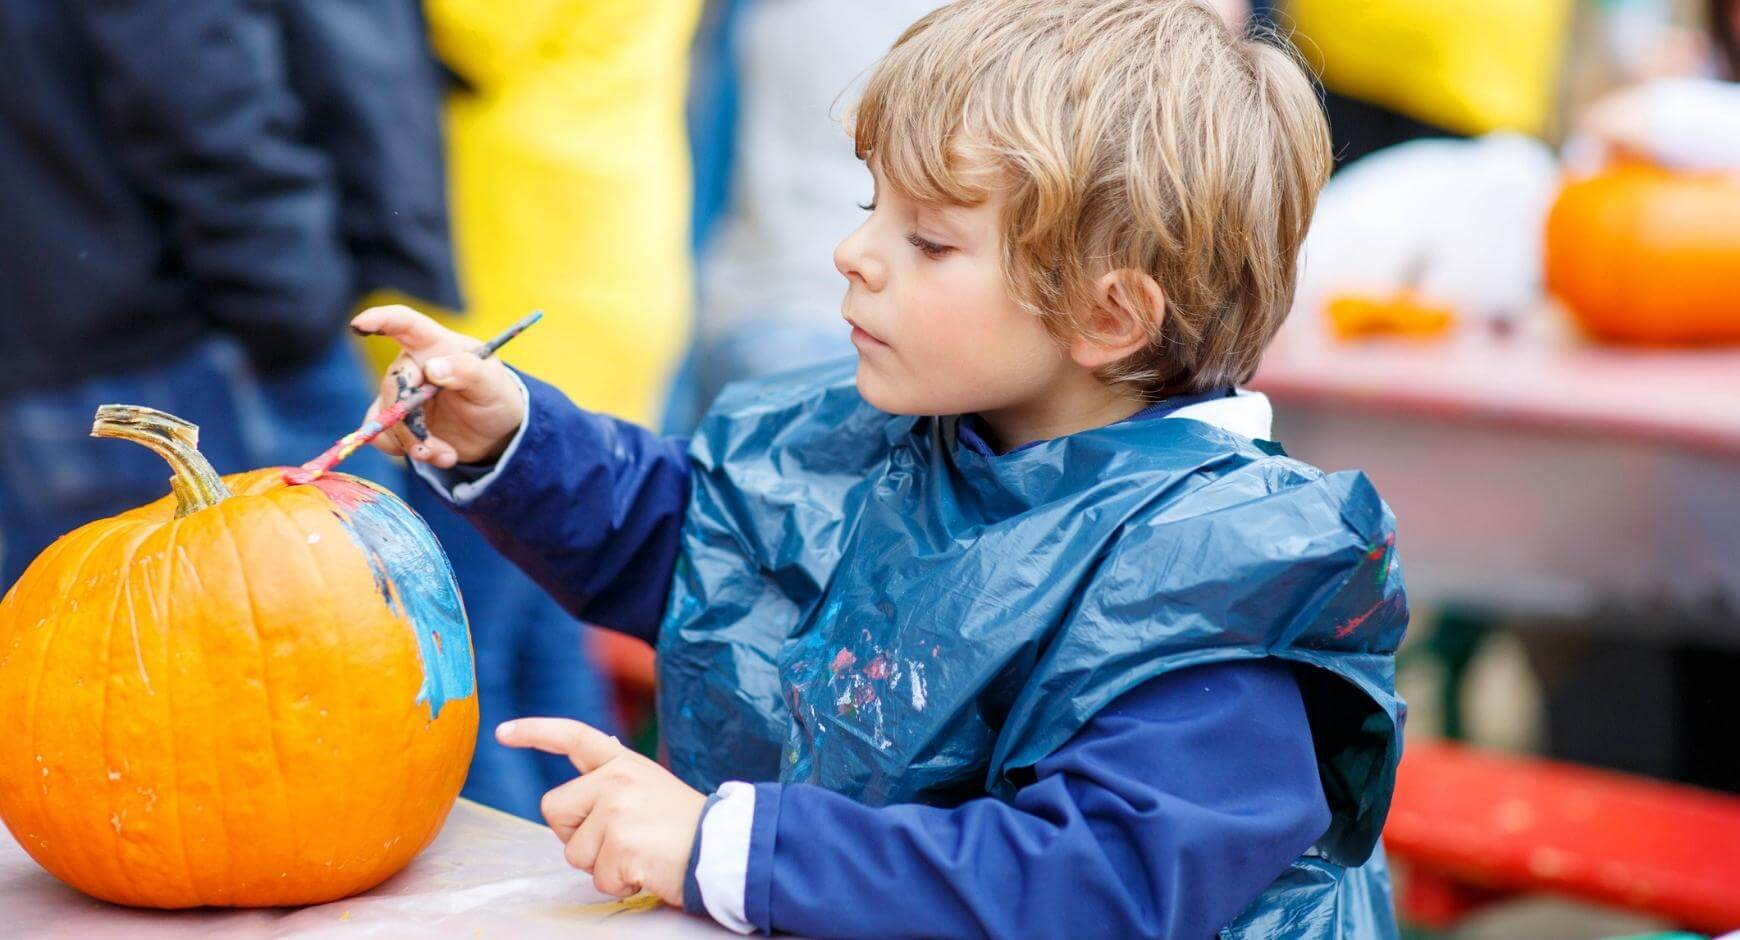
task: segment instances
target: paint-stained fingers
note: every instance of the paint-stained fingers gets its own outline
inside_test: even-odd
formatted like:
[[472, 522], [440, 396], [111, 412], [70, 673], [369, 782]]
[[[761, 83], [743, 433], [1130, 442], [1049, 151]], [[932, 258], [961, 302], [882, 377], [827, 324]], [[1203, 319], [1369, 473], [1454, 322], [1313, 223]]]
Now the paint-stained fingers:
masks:
[[431, 465], [439, 469], [452, 469], [458, 462], [456, 449], [439, 437], [431, 435], [419, 441], [401, 424], [391, 430], [398, 434], [397, 440], [406, 448], [406, 453], [411, 459]]
[[352, 331], [365, 335], [387, 335], [407, 350], [415, 352], [433, 352], [443, 346], [462, 342], [463, 338], [441, 326], [432, 319], [414, 309], [401, 305], [388, 305], [365, 310], [351, 320]]
[[391, 438], [401, 453], [408, 458], [427, 463], [431, 454], [425, 441], [419, 441], [402, 422], [385, 430], [376, 440]]
[[376, 441], [391, 438], [395, 447], [402, 455], [419, 462], [427, 463], [440, 469], [450, 469], [457, 464], [457, 452], [453, 446], [440, 437], [431, 434], [419, 440], [410, 428], [401, 422], [386, 430]]
[[401, 352], [392, 362], [383, 378], [382, 387], [382, 394], [385, 399], [396, 402], [410, 395], [425, 382], [422, 366], [409, 353]]
[[[421, 423], [411, 424], [408, 419], [393, 426], [376, 438], [385, 452], [419, 461], [432, 463], [441, 450], [452, 451], [444, 444], [439, 448], [430, 446], [426, 426]], [[389, 366], [381, 381], [380, 401], [397, 403], [412, 394], [422, 382], [422, 370], [411, 354], [402, 351]], [[377, 412], [372, 410], [370, 417], [375, 417]]]
[[425, 452], [425, 461], [440, 469], [450, 469], [458, 463], [457, 452], [454, 447], [438, 436], [430, 435], [421, 442]]
[[427, 425], [425, 408], [419, 407], [411, 410], [406, 414], [403, 422], [412, 435], [419, 440], [426, 440], [430, 435]]
[[415, 389], [421, 380], [422, 372], [415, 360], [407, 353], [401, 352], [389, 365], [380, 382], [378, 394], [378, 403], [395, 404], [408, 393], [407, 389]]

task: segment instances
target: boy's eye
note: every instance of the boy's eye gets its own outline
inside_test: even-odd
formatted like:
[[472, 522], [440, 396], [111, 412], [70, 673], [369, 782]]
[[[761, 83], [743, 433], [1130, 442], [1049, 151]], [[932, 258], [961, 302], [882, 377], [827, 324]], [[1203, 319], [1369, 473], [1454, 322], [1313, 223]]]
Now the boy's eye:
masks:
[[862, 203], [858, 204], [858, 207], [863, 210], [869, 212], [873, 212], [877, 207], [875, 200], [874, 199], [867, 203]]
[[906, 236], [909, 243], [926, 256], [934, 259], [942, 257], [955, 249], [951, 247], [937, 244], [921, 237], [915, 232], [911, 232]]

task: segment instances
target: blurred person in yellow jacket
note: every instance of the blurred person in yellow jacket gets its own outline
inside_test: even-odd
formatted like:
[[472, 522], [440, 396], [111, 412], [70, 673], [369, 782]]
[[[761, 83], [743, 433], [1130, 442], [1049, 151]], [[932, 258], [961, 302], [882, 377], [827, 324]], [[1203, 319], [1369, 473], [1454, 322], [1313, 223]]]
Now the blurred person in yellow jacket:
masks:
[[[473, 335], [492, 335], [534, 308], [546, 310], [547, 318], [505, 357], [551, 382], [586, 408], [653, 425], [688, 338], [692, 290], [689, 253], [690, 169], [683, 115], [688, 48], [701, 0], [424, 0], [432, 44], [454, 81], [445, 104], [453, 241], [465, 309], [449, 312], [448, 323]], [[430, 522], [452, 560], [474, 627], [481, 721], [466, 797], [536, 820], [542, 793], [573, 776], [563, 758], [503, 748], [490, 731], [497, 722], [522, 715], [559, 715], [614, 728], [603, 681], [591, 661], [579, 624], [426, 488], [416, 486], [411, 502]], [[606, 651], [606, 656], [638, 655], [650, 676], [650, 650]]]
[[1322, 76], [1339, 166], [1386, 146], [1428, 136], [1476, 136], [1506, 130], [1537, 136], [1546, 132], [1555, 109], [1574, 2], [1570, 0], [1287, 0], [1279, 5], [1278, 25], [1294, 29], [1296, 44]]
[[656, 422], [669, 379], [688, 340], [692, 291], [689, 248], [690, 174], [683, 116], [688, 48], [701, 0], [425, 0], [436, 52], [460, 82], [447, 107], [454, 238], [467, 306], [462, 330], [488, 336], [537, 307], [550, 314], [533, 341], [516, 347], [510, 360], [552, 382], [585, 407], [645, 424]]

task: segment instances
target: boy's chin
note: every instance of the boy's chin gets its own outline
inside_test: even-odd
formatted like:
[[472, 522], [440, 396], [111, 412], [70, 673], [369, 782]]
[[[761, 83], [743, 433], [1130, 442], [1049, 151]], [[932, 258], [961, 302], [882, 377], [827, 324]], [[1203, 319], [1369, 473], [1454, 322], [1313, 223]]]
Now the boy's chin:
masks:
[[865, 362], [861, 354], [856, 371], [856, 386], [864, 401], [882, 412], [897, 415], [922, 415], [938, 413], [922, 408], [922, 396], [914, 396], [910, 389], [904, 389], [879, 373]]
[[880, 411], [893, 415], [932, 416], [959, 414], [978, 409], [970, 395], [963, 396], [959, 390], [950, 389], [945, 382], [941, 388], [921, 387], [908, 378], [894, 379], [869, 364], [860, 356], [855, 378], [857, 389], [865, 402]]

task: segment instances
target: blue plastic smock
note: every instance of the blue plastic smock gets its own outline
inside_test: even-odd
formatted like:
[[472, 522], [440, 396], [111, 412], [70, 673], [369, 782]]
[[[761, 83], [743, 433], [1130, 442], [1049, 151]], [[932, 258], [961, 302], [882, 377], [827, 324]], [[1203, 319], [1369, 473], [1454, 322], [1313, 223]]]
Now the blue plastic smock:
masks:
[[1394, 691], [1394, 654], [1408, 619], [1391, 515], [1363, 474], [1321, 472], [1257, 442], [1184, 418], [1119, 423], [996, 456], [960, 445], [957, 419], [888, 416], [861, 401], [848, 362], [728, 389], [700, 429], [690, 453], [693, 484], [678, 567], [659, 637], [661, 722], [674, 771], [702, 790], [732, 778], [814, 783], [873, 806], [908, 801], [948, 807], [985, 793], [1008, 800], [1042, 760], [1115, 698], [1144, 681], [1191, 665], [1272, 657], [1296, 663], [1333, 820], [1323, 838], [1223, 932], [1227, 935], [1387, 936], [1393, 932], [1389, 883], [1376, 847], [1399, 759], [1401, 704]]

